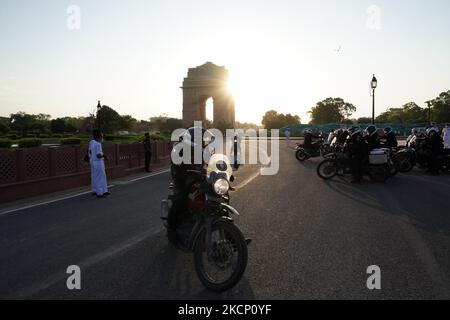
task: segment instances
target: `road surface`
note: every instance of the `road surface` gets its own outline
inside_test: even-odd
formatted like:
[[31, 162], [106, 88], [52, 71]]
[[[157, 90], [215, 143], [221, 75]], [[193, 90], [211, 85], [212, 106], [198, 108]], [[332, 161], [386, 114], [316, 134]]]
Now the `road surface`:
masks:
[[[281, 144], [279, 173], [274, 176], [260, 176], [258, 166], [243, 166], [236, 175], [237, 191], [232, 194], [232, 203], [243, 215], [236, 221], [246, 236], [254, 239], [249, 248], [248, 266], [242, 281], [234, 289], [222, 294], [212, 293], [203, 288], [195, 273], [192, 256], [178, 251], [168, 244], [159, 217], [160, 200], [166, 196], [169, 172], [134, 181], [116, 182], [111, 196], [106, 199], [97, 199], [88, 194], [17, 210], [4, 214], [0, 210], [0, 298], [25, 299], [450, 299], [450, 176], [430, 177], [418, 170], [406, 175], [400, 175], [384, 184], [366, 182], [361, 185], [350, 185], [347, 180], [336, 179], [326, 183], [316, 176], [317, 158], [301, 164], [295, 160], [294, 151]], [[70, 292], [66, 286], [66, 268], [71, 265], [79, 265], [82, 271], [82, 290]], [[381, 270], [381, 290], [368, 290], [366, 284], [368, 276], [367, 267], [377, 265]]]

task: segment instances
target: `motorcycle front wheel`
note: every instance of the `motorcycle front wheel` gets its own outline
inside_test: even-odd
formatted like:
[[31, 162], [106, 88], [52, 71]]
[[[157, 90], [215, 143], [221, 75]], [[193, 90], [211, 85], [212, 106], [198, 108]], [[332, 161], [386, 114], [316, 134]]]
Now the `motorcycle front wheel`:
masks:
[[411, 156], [410, 156], [406, 154], [398, 154], [397, 156], [396, 163], [399, 172], [402, 173], [407, 173], [413, 170], [414, 166], [414, 162], [411, 160]]
[[211, 247], [208, 254], [206, 243], [206, 230], [203, 230], [199, 236], [194, 248], [194, 259], [196, 272], [200, 280], [205, 287], [213, 291], [220, 292], [226, 291], [234, 287], [241, 279], [247, 266], [248, 254], [247, 244], [244, 237], [239, 229], [233, 223], [220, 221], [216, 223], [212, 226], [211, 239]]
[[319, 177], [325, 180], [327, 180], [331, 179], [335, 176], [336, 176], [338, 172], [336, 163], [334, 160], [328, 159], [323, 161], [322, 161], [317, 168], [317, 173]]

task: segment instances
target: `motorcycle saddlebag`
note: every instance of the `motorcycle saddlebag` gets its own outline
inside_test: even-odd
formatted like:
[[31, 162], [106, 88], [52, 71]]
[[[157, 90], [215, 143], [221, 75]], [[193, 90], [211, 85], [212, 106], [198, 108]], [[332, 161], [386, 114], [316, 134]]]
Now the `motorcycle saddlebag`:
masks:
[[376, 149], [370, 152], [369, 159], [370, 164], [376, 165], [385, 164], [388, 162], [388, 156], [386, 151]]

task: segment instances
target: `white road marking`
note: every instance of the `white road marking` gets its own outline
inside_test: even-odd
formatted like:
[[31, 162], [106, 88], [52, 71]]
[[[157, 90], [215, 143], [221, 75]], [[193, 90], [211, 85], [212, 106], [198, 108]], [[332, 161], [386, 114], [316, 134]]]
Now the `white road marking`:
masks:
[[260, 176], [260, 170], [257, 171], [257, 172], [247, 179], [239, 184], [235, 187], [236, 191], [240, 190], [241, 189], [250, 183], [259, 176]]
[[[0, 212], [0, 217], [6, 215], [16, 212], [32, 208], [46, 205], [66, 200], [78, 197], [92, 193], [92, 191], [84, 191], [86, 192], [82, 192], [61, 197], [51, 200], [46, 201], [24, 206], [17, 208], [11, 209], [4, 211]], [[142, 177], [127, 181], [126, 184], [131, 183], [146, 179], [169, 172], [171, 170], [162, 170], [164, 171], [159, 171]], [[117, 185], [112, 184], [114, 185], [109, 185], [108, 188], [112, 188], [116, 186]]]

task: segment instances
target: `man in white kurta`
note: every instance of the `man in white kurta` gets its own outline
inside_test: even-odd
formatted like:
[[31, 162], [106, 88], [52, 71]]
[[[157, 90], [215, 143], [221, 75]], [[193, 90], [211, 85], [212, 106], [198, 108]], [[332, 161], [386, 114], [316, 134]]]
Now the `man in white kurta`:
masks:
[[444, 127], [443, 132], [444, 148], [446, 149], [450, 149], [450, 124], [448, 123], [447, 122], [445, 129]]
[[108, 194], [109, 194], [107, 184], [106, 174], [105, 170], [104, 157], [100, 141], [101, 137], [95, 137], [95, 139], [91, 140], [89, 146], [89, 152], [91, 171], [91, 181], [92, 191], [99, 197], [103, 197]]

